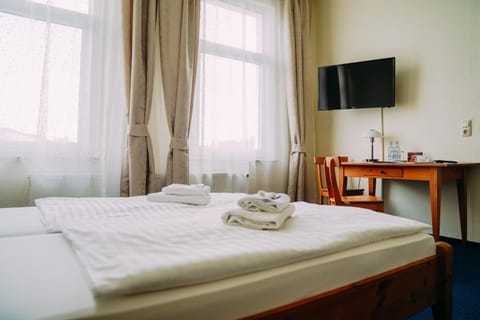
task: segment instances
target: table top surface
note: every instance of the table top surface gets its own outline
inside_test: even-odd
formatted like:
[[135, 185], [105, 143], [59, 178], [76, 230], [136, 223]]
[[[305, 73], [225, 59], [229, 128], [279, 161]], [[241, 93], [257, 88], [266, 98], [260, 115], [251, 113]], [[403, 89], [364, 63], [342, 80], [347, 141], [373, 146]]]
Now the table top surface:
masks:
[[425, 167], [453, 167], [476, 166], [480, 166], [480, 162], [468, 162], [448, 163], [444, 163], [422, 162], [407, 162], [403, 161], [399, 162], [381, 161], [375, 162], [342, 162], [342, 165], [349, 166], [393, 166], [404, 167], [408, 166]]

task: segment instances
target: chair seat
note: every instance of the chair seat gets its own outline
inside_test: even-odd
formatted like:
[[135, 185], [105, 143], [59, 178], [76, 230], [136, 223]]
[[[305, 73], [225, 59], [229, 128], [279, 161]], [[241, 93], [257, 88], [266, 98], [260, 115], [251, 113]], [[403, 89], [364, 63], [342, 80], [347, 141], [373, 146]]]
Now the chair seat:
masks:
[[341, 194], [337, 184], [336, 171], [335, 169], [341, 167], [341, 160], [338, 156], [336, 157], [327, 157], [325, 160], [326, 171], [326, 176], [329, 199], [329, 204], [336, 205], [352, 206], [370, 209], [376, 211], [380, 212], [384, 212], [384, 203], [382, 199], [371, 195], [353, 195]]
[[373, 210], [379, 212], [384, 212], [384, 203], [382, 199], [373, 196], [365, 195], [363, 196], [353, 196], [351, 197], [347, 196], [343, 196], [342, 198], [343, 204], [340, 205], [343, 205], [350, 206], [362, 208]]
[[361, 203], [365, 202], [372, 203], [383, 203], [383, 200], [374, 196], [368, 195], [359, 195], [357, 196], [342, 196], [342, 198], [343, 202], [352, 204], [355, 203]]

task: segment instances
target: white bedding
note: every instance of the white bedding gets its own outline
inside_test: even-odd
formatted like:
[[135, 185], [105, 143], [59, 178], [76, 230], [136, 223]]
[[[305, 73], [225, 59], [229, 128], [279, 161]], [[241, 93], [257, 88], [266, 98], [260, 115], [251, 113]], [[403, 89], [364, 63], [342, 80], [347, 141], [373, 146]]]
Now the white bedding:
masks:
[[95, 308], [95, 300], [90, 290], [87, 278], [78, 262], [74, 253], [60, 234], [44, 234], [42, 235], [27, 235], [19, 237], [10, 237], [0, 238], [0, 319], [59, 319], [74, 318], [79, 316], [93, 313]]
[[33, 207], [19, 207], [17, 208], [0, 208], [0, 237], [6, 237], [48, 233], [41, 220], [39, 208]]
[[400, 237], [374, 243], [344, 251], [275, 268], [207, 283], [148, 293], [102, 299], [95, 298], [89, 288], [87, 278], [71, 249], [69, 243], [62, 234], [50, 234], [5, 238], [0, 238], [0, 319], [98, 319], [113, 319], [117, 320], [144, 319], [236, 319], [300, 300], [357, 281], [434, 254], [435, 250], [433, 238], [429, 235], [421, 233], [404, 237]]
[[294, 215], [288, 219], [280, 231], [260, 231], [228, 226], [222, 223], [221, 216], [235, 204], [227, 201], [211, 207], [193, 210], [189, 207], [153, 212], [149, 210], [116, 211], [115, 215], [98, 215], [95, 219], [76, 216], [57, 217], [57, 221], [64, 235], [72, 242], [74, 249], [87, 271], [95, 294], [103, 296], [158, 290], [206, 282], [283, 265], [352, 248], [374, 242], [424, 231], [430, 227], [425, 224], [360, 208], [322, 206], [301, 202], [292, 203], [296, 208]]
[[[296, 211], [280, 231], [260, 231], [224, 225], [220, 216], [233, 206], [243, 194], [217, 194], [212, 200], [211, 206], [201, 207], [177, 204], [151, 204], [144, 197], [124, 198], [129, 200], [90, 198], [77, 199], [49, 198], [39, 204], [51, 229], [61, 230], [63, 234], [50, 234], [0, 239], [0, 304], [9, 308], [0, 308], [0, 318], [65, 318], [98, 315], [110, 315], [114, 318], [137, 318], [138, 311], [142, 318], [190, 318], [201, 315], [207, 318], [237, 318], [301, 299], [390, 269], [397, 266], [434, 254], [433, 238], [422, 232], [430, 227], [421, 223], [359, 208], [322, 206], [300, 202], [294, 203]], [[119, 294], [154, 290], [155, 292], [123, 296]]]
[[[56, 222], [57, 217], [62, 216], [93, 217], [104, 214], [109, 216], [113, 216], [129, 210], [149, 211], [154, 214], [160, 210], [173, 210], [176, 208], [189, 208], [194, 211], [201, 207], [183, 204], [167, 203], [152, 203], [146, 200], [146, 196], [138, 196], [140, 197], [120, 198], [79, 198], [57, 197], [36, 199], [37, 207], [0, 208], [0, 237], [20, 236], [25, 235], [52, 233], [61, 231]], [[239, 199], [247, 194], [216, 193], [211, 195], [214, 199], [211, 204], [212, 206], [226, 202], [234, 201], [235, 199]]]
[[220, 206], [234, 206], [237, 201], [247, 195], [242, 193], [211, 193], [211, 203], [207, 206], [201, 206], [178, 203], [164, 202], [154, 202], [148, 201], [146, 196], [99, 198], [101, 197], [89, 198], [50, 197], [35, 200], [36, 207], [40, 209], [42, 221], [46, 229], [50, 232], [59, 232], [61, 228], [58, 224], [58, 219], [67, 217], [76, 218], [119, 217], [134, 213], [144, 216], [157, 216], [161, 212], [166, 212], [173, 213], [177, 210], [194, 213], [203, 211]]

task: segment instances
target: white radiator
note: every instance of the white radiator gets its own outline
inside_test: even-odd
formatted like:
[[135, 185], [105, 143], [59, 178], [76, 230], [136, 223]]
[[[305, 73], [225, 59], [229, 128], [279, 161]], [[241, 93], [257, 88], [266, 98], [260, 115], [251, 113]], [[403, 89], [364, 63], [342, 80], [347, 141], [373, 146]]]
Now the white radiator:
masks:
[[224, 173], [215, 173], [211, 174], [202, 174], [201, 177], [190, 175], [190, 183], [202, 183], [206, 185], [210, 186], [212, 192], [237, 192], [248, 193], [249, 185], [249, 180], [247, 175], [232, 174]]
[[40, 198], [53, 196], [60, 197], [90, 197], [106, 195], [104, 184], [104, 179], [98, 175], [79, 174], [73, 175], [57, 175], [37, 174], [29, 176], [29, 204], [33, 205], [35, 199]]

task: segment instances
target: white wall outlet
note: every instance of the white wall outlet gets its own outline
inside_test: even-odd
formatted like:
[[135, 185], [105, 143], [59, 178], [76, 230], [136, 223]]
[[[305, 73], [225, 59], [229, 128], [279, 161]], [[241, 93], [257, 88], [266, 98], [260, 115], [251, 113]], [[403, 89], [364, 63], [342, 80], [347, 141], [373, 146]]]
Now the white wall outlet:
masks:
[[464, 137], [468, 137], [472, 136], [472, 121], [470, 120], [462, 120], [462, 127], [461, 129], [463, 138]]

